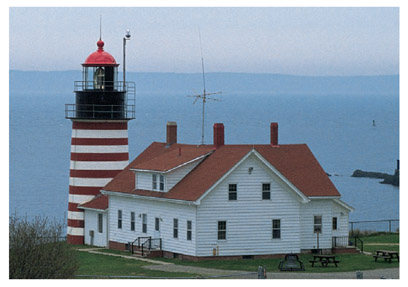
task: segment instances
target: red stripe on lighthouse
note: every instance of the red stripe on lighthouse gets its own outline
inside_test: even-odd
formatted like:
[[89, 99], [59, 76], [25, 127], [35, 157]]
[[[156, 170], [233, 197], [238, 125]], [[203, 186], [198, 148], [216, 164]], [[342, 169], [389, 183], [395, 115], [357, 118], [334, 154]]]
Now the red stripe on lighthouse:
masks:
[[120, 145], [128, 145], [128, 138], [72, 138], [71, 145]]
[[71, 186], [70, 184], [69, 189], [69, 194], [86, 195], [98, 195], [102, 187], [81, 186]]
[[82, 209], [78, 209], [78, 203], [74, 203], [70, 202], [68, 204], [68, 211], [80, 212], [84, 212], [83, 211]]
[[79, 245], [83, 245], [84, 243], [84, 237], [82, 236], [78, 236], [67, 234], [67, 242], [70, 244]]
[[118, 173], [122, 171], [123, 170], [72, 170], [71, 168], [70, 173], [70, 177], [85, 178], [111, 178], [115, 177]]
[[68, 219], [68, 226], [73, 227], [80, 228], [84, 228], [84, 220], [80, 220]]
[[71, 160], [78, 161], [122, 161], [129, 160], [129, 158], [128, 153], [71, 153]]
[[73, 122], [73, 129], [78, 129], [97, 130], [127, 130], [127, 122], [75, 122], [77, 121]]

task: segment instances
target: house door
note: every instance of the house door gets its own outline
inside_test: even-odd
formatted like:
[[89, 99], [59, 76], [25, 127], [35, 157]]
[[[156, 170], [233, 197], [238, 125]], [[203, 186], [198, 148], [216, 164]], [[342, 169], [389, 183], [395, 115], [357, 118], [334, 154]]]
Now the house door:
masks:
[[160, 225], [161, 219], [157, 217], [155, 219], [155, 225], [154, 238], [161, 238], [160, 227]]

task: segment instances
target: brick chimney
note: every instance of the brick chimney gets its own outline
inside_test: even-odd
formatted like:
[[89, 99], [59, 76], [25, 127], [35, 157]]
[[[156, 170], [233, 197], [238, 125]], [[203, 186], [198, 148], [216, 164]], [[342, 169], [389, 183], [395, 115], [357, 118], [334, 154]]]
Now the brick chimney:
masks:
[[272, 146], [278, 146], [278, 123], [274, 122], [273, 121], [270, 125], [270, 132], [271, 142], [270, 142]]
[[221, 123], [215, 123], [213, 127], [213, 136], [214, 144], [215, 148], [217, 148], [224, 145], [224, 125]]
[[178, 123], [169, 121], [168, 123], [167, 121], [166, 129], [167, 127], [166, 142], [167, 146], [169, 146], [175, 143], [177, 143], [177, 124]]

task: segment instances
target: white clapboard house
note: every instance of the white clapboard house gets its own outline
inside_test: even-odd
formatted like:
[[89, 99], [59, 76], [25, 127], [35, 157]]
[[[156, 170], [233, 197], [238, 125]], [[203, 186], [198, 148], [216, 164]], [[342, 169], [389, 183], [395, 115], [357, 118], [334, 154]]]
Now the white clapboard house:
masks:
[[306, 144], [278, 144], [278, 127], [275, 122], [270, 125], [271, 143], [261, 145], [224, 145], [224, 124], [214, 124], [214, 143], [210, 145], [177, 144], [177, 124], [171, 121], [167, 125], [166, 142], [154, 142], [101, 190], [101, 194], [79, 207], [85, 210], [85, 243], [117, 249], [130, 248], [131, 242], [136, 246], [147, 242], [157, 248], [161, 247], [160, 256], [197, 259], [215, 256], [232, 257], [259, 257], [277, 254], [306, 252], [315, 249], [329, 249], [333, 247], [333, 237], [344, 238], [347, 245], [349, 212], [353, 209], [341, 200], [341, 196]]

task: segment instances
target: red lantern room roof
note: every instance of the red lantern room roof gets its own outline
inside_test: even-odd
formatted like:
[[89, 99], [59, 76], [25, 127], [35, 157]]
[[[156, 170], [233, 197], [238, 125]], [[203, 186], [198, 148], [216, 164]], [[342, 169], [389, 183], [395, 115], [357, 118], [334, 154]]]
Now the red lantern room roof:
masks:
[[89, 55], [85, 61], [82, 65], [85, 67], [106, 66], [120, 66], [116, 62], [113, 56], [107, 52], [106, 53], [103, 49], [104, 43], [101, 39], [97, 42], [98, 50]]

